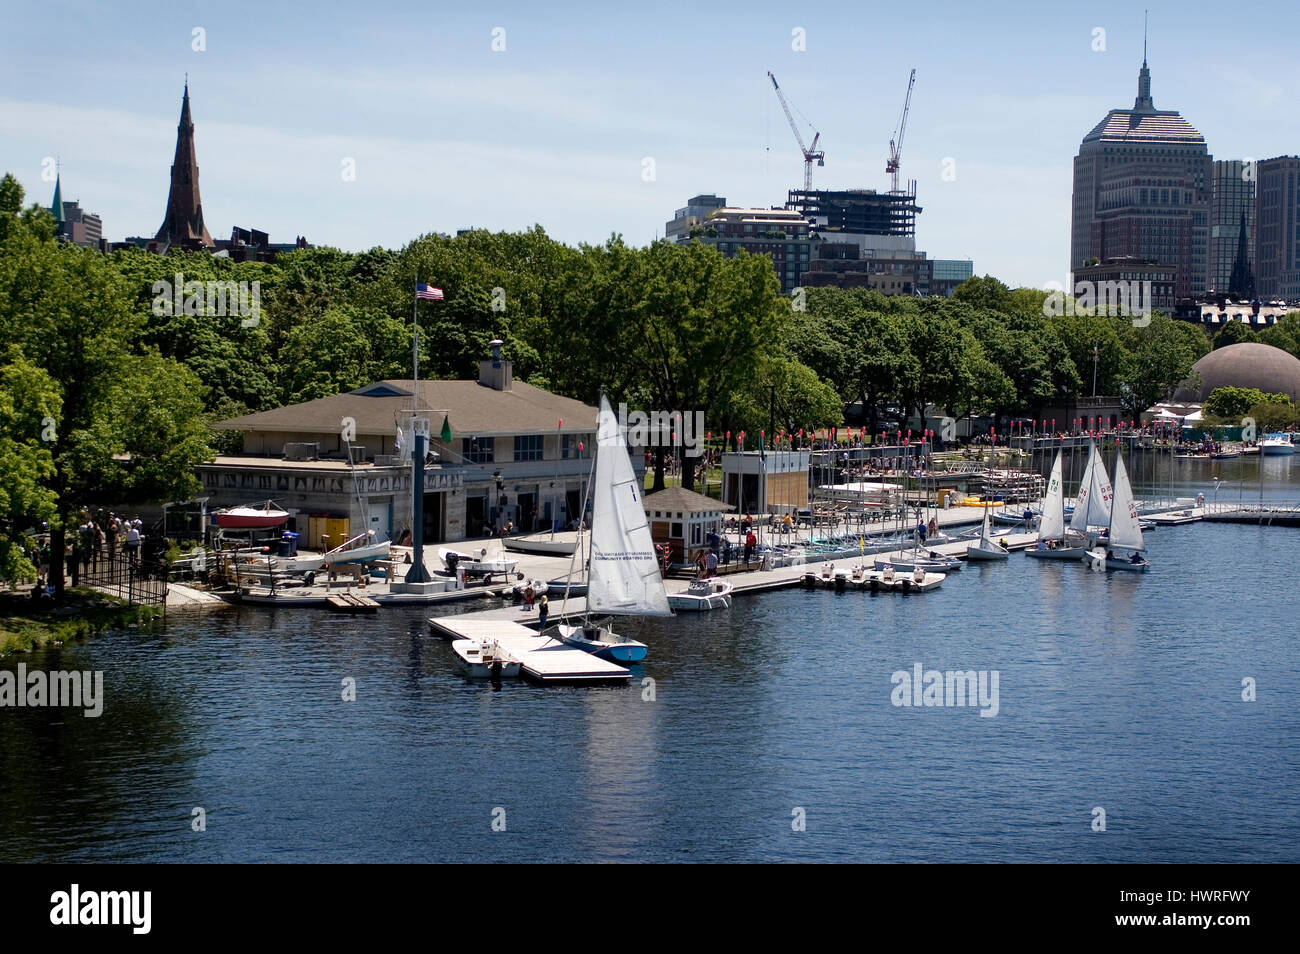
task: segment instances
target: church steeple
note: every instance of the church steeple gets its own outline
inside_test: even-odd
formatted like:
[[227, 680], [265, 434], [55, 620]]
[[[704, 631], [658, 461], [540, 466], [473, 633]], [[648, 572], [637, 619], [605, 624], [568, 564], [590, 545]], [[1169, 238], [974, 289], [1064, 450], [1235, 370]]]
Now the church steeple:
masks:
[[56, 171], [56, 186], [50, 209], [51, 212], [61, 229], [66, 221], [61, 193], [61, 172]]
[[186, 81], [179, 124], [167, 206], [164, 221], [157, 234], [156, 241], [162, 244], [187, 248], [213, 248], [214, 243], [204, 223], [200, 197], [198, 168], [194, 138], [194, 130]]

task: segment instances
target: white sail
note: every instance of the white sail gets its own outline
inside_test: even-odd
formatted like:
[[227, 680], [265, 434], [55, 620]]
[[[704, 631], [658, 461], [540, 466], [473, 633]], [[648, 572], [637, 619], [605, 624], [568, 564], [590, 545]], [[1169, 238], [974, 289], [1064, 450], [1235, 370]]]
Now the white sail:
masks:
[[1095, 445], [1090, 445], [1090, 450], [1084, 472], [1081, 478], [1072, 516], [1069, 525], [1072, 530], [1082, 533], [1087, 529], [1088, 502], [1091, 497], [1096, 454]]
[[987, 503], [986, 503], [981, 535], [980, 546], [986, 549], [991, 542], [991, 519]]
[[587, 599], [589, 612], [622, 615], [672, 615], [642, 501], [642, 493], [631, 464], [624, 436], [606, 398], [602, 394], [599, 413], [595, 478], [592, 488], [593, 512], [590, 540], [591, 550]]
[[1058, 450], [1049, 479], [1043, 504], [1038, 534], [1038, 540], [1063, 540], [1065, 529], [1063, 504], [1062, 467], [1062, 452]]
[[1112, 490], [1102, 459], [1095, 443], [1091, 443], [1088, 463], [1087, 463], [1070, 523], [1070, 529], [1082, 533], [1090, 526], [1107, 526], [1110, 521]]
[[1113, 512], [1108, 541], [1108, 546], [1134, 550], [1144, 550], [1143, 536], [1129, 478], [1121, 455], [1117, 456], [1115, 471]]

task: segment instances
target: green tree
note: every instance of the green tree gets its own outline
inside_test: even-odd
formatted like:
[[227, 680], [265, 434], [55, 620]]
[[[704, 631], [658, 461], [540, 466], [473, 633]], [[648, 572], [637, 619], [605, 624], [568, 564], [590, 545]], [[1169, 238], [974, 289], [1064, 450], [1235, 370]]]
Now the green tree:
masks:
[[1247, 325], [1238, 321], [1230, 321], [1213, 337], [1213, 350], [1217, 350], [1234, 344], [1258, 341], [1257, 337]]
[[1181, 383], [1188, 379], [1198, 355], [1194, 340], [1178, 325], [1183, 325], [1200, 335], [1199, 330], [1157, 312], [1153, 314], [1149, 325], [1137, 328], [1123, 323], [1121, 334], [1132, 357], [1128, 372], [1120, 383], [1120, 395], [1125, 408], [1135, 417], [1159, 401], [1164, 399]]
[[[1251, 407], [1265, 402], [1267, 396], [1257, 388], [1219, 387], [1212, 390], [1208, 396], [1204, 405], [1204, 413], [1211, 418], [1235, 420], [1246, 414]], [[1285, 396], [1278, 396], [1285, 400]]]
[[52, 575], [59, 595], [63, 586], [64, 527], [74, 525], [79, 508], [104, 499], [127, 502], [189, 497], [196, 487], [195, 466], [209, 456], [202, 413], [202, 389], [194, 373], [175, 361], [131, 348], [140, 328], [128, 305], [132, 295], [112, 262], [96, 252], [54, 241], [42, 227], [28, 228], [25, 222], [10, 233], [0, 247], [0, 338], [16, 345], [25, 360], [47, 374], [61, 403], [49, 443], [54, 471], [42, 478], [42, 486], [55, 497], [56, 517], [51, 522]]
[[49, 423], [57, 420], [61, 411], [57, 388], [43, 371], [26, 360], [15, 344], [10, 346], [0, 358], [0, 579], [7, 583], [34, 580], [37, 570], [24, 551], [22, 531], [55, 516], [56, 497], [44, 484], [54, 475], [54, 464], [49, 442], [43, 440]]

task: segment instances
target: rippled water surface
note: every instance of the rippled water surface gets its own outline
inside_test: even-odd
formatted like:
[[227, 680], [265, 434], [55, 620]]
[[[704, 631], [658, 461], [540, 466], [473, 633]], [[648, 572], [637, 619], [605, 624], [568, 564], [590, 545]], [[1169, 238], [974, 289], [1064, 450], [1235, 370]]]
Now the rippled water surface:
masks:
[[[1300, 652], [1296, 651], [1300, 530], [1201, 524], [1150, 533], [1150, 574], [1095, 574], [1082, 565], [1041, 564], [1016, 553], [1006, 565], [968, 566], [932, 594], [905, 596], [787, 590], [737, 599], [731, 611], [636, 624], [653, 653], [627, 689], [571, 689], [470, 685], [454, 673], [449, 645], [429, 634], [421, 610], [387, 610], [372, 619], [244, 608], [173, 616], [162, 633], [117, 632], [34, 656], [7, 658], [0, 666], [103, 670], [107, 698], [102, 718], [86, 719], [76, 710], [0, 709], [0, 860], [351, 861], [567, 860], [1164, 861], [1300, 861]], [[927, 669], [998, 670], [1000, 712], [990, 719], [971, 708], [904, 708], [891, 705], [891, 674], [920, 662]], [[357, 701], [341, 701], [341, 679], [356, 678]], [[1258, 701], [1242, 702], [1242, 679], [1257, 681]], [[195, 806], [207, 810], [207, 831], [190, 830]], [[1106, 809], [1107, 832], [1091, 830], [1095, 807]], [[639, 677], [653, 677], [656, 698], [646, 701]], [[804, 809], [806, 831], [791, 830], [797, 808]]]

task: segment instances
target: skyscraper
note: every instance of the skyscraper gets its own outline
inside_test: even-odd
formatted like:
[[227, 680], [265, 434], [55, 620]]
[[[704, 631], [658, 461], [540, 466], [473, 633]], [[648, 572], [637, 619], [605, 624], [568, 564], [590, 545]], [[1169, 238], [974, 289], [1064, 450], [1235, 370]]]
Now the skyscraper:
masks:
[[1145, 58], [1139, 73], [1138, 92], [1132, 109], [1114, 109], [1084, 138], [1074, 164], [1071, 252], [1071, 270], [1093, 261], [1130, 258], [1176, 266], [1175, 297], [1201, 296], [1207, 289], [1210, 200], [1212, 161], [1203, 136], [1174, 110], [1156, 110], [1150, 91], [1150, 74]]
[[1243, 216], [1245, 220], [1247, 265], [1253, 267], [1255, 260], [1254, 233], [1255, 169], [1249, 162], [1242, 160], [1222, 160], [1213, 162], [1212, 190], [1208, 263], [1208, 289], [1220, 294], [1229, 292], [1231, 277], [1236, 260]]
[[1257, 168], [1256, 219], [1255, 244], [1257, 256], [1256, 271], [1257, 294], [1263, 300], [1281, 299], [1300, 303], [1300, 157], [1283, 156], [1259, 162]]
[[161, 252], [172, 245], [187, 249], [214, 248], [214, 243], [204, 223], [199, 186], [199, 175], [187, 83], [186, 82], [183, 99], [165, 218], [155, 238]]

